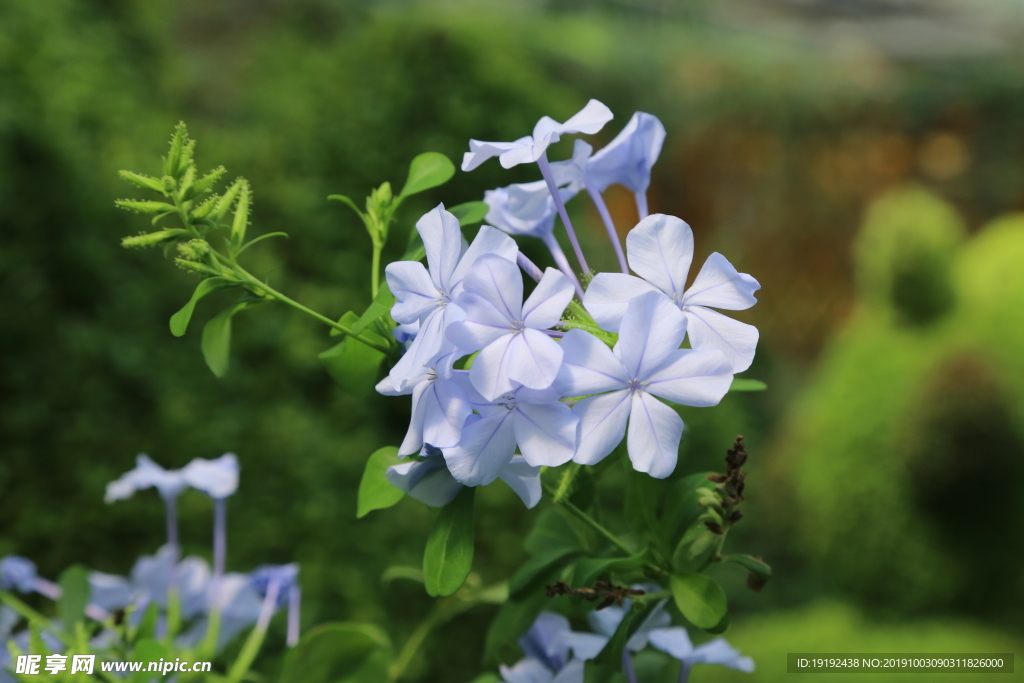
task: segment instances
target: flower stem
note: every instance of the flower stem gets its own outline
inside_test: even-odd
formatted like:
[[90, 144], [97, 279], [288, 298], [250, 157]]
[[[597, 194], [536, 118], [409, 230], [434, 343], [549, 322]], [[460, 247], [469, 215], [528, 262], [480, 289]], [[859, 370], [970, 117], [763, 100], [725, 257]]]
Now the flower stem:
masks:
[[564, 253], [553, 234], [550, 233], [541, 238], [549, 250], [558, 268], [573, 282], [577, 295], [581, 301], [584, 295], [584, 291], [580, 282], [571, 267]]
[[622, 551], [630, 555], [634, 554], [634, 550], [589, 515], [583, 511], [566, 499], [560, 499], [556, 498], [556, 492], [549, 487], [546, 487], [554, 502], [579, 519]]
[[350, 327], [339, 322], [334, 321], [316, 312], [297, 302], [259, 280], [239, 266], [234, 266], [236, 274], [258, 291], [267, 296], [307, 314], [332, 328], [349, 335], [368, 346], [386, 354], [390, 353], [390, 347], [370, 340], [360, 335], [355, 335]]
[[625, 273], [629, 272], [628, 266], [619, 235], [616, 230], [609, 211], [601, 193], [588, 183], [586, 189], [599, 213], [605, 226], [614, 249], [622, 272]]
[[545, 151], [537, 161], [538, 165], [567, 232], [579, 263], [584, 273], [590, 273], [590, 269], [586, 261], [557, 186], [554, 180]]
[[230, 683], [238, 683], [247, 673], [262, 645], [266, 632], [275, 609], [280, 586], [279, 581], [271, 581], [268, 586], [266, 595], [262, 604], [256, 625], [246, 640], [241, 651], [230, 669], [226, 681]]
[[646, 192], [637, 192], [634, 194], [638, 211], [639, 219], [642, 220], [649, 216]]
[[373, 246], [373, 250], [371, 272], [371, 295], [372, 299], [376, 299], [378, 293], [380, 276], [380, 260], [383, 245], [379, 244], [375, 239]]
[[543, 275], [543, 273], [540, 268], [521, 252], [517, 252], [517, 263], [522, 270], [532, 279], [536, 282], [539, 282]]

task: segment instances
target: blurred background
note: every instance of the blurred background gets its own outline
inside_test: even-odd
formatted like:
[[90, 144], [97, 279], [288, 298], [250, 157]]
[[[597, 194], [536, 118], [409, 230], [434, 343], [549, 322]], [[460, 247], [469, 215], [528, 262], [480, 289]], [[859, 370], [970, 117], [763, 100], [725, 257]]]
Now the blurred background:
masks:
[[[651, 210], [680, 216], [694, 227], [699, 259], [716, 250], [762, 283], [758, 306], [737, 316], [762, 330], [758, 356], [748, 375], [768, 382], [769, 392], [730, 395], [713, 411], [691, 410], [680, 473], [717, 468], [737, 432], [745, 434], [750, 455], [747, 514], [731, 543], [772, 563], [776, 576], [760, 595], [727, 576], [734, 615], [728, 639], [759, 662], [755, 675], [697, 669], [693, 681], [773, 681], [784, 674], [786, 652], [1017, 652], [1024, 641], [1024, 495], [1024, 213], [1024, 150], [1024, 3], [1019, 0], [653, 0], [470, 2], [303, 0], [5, 0], [0, 9], [0, 554], [28, 555], [51, 578], [73, 562], [120, 574], [164, 541], [161, 506], [155, 493], [107, 507], [103, 489], [144, 451], [169, 468], [234, 450], [242, 463], [242, 484], [229, 510], [229, 570], [291, 560], [301, 563], [305, 625], [340, 619], [378, 622], [401, 643], [432, 604], [418, 585], [379, 582], [388, 565], [418, 565], [432, 516], [413, 500], [356, 521], [355, 492], [367, 455], [403, 435], [409, 405], [356, 387], [341, 390], [322, 369], [316, 355], [333, 343], [318, 324], [280, 306], [236, 319], [232, 371], [217, 381], [202, 362], [197, 323], [182, 340], [170, 336], [166, 320], [188, 298], [195, 281], [155, 251], [123, 251], [118, 240], [145, 228], [144, 219], [115, 210], [112, 199], [139, 194], [115, 176], [120, 168], [155, 174], [175, 122], [189, 124], [201, 169], [223, 164], [255, 185], [254, 233], [286, 230], [292, 237], [253, 249], [252, 271], [327, 316], [366, 307], [370, 246], [362, 225], [328, 193], [361, 197], [385, 179], [399, 185], [414, 154], [432, 149], [459, 160], [469, 138], [507, 140], [526, 134], [542, 114], [563, 120], [593, 96], [611, 106], [617, 118], [592, 140], [595, 148], [611, 139], [636, 109], [656, 114], [669, 131], [650, 195]], [[533, 517], [505, 487], [488, 487], [478, 499], [477, 571], [485, 582], [504, 581], [525, 556], [521, 540]], [[480, 607], [435, 632], [410, 670], [410, 680], [467, 682], [483, 670], [483, 635], [495, 609]], [[399, 256], [405, 231], [430, 205], [480, 199], [484, 189], [538, 178], [534, 167], [504, 171], [493, 162], [403, 206], [389, 254]], [[198, 493], [180, 500], [185, 550], [208, 556], [211, 505]], [[614, 260], [596, 213], [580, 199], [572, 208], [592, 266], [613, 270]], [[607, 198], [622, 235], [636, 222], [630, 195], [611, 189]], [[196, 323], [220, 309], [203, 302]], [[562, 142], [551, 158], [568, 157], [571, 143]]]

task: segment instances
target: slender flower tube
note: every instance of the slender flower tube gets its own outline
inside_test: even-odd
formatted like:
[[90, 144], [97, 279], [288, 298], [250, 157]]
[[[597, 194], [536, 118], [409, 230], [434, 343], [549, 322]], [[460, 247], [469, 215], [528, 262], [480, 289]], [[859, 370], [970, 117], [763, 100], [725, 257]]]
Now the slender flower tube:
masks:
[[537, 161], [538, 166], [547, 185], [572, 245], [578, 261], [584, 273], [590, 273], [590, 269], [587, 263], [581, 247], [566, 210], [565, 205], [554, 179], [547, 156], [546, 150]]
[[517, 265], [532, 279], [536, 282], [539, 282], [543, 274], [539, 267], [523, 254], [520, 251], [517, 255]]
[[[544, 242], [557, 266], [573, 283], [582, 300], [583, 288], [553, 233], [555, 217], [558, 212], [553, 198], [545, 181], [541, 181], [517, 184], [485, 192], [484, 201], [490, 206], [484, 220], [510, 235], [535, 237]], [[577, 188], [571, 186], [559, 189], [562, 202], [568, 201], [576, 194]]]

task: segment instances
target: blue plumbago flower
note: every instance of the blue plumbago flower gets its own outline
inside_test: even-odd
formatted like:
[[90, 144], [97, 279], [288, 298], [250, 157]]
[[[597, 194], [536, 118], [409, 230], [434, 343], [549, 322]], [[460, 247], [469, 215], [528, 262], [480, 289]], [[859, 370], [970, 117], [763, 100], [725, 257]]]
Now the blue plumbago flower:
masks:
[[[628, 681], [635, 683], [636, 679], [630, 654], [639, 652], [649, 645], [668, 654], [682, 662], [679, 683], [687, 683], [690, 671], [695, 664], [717, 664], [749, 673], [754, 670], [754, 663], [751, 658], [743, 656], [723, 639], [718, 638], [695, 648], [685, 628], [671, 626], [671, 618], [664, 609], [666, 601], [660, 601], [628, 641], [622, 658]], [[600, 635], [602, 642], [598, 653], [613, 635], [631, 606], [631, 601], [627, 599], [620, 608], [613, 606], [591, 612], [588, 616], [591, 626]], [[661, 590], [655, 586], [652, 590]], [[653, 587], [640, 586], [645, 589]]]
[[591, 334], [577, 329], [570, 330], [562, 340], [564, 359], [559, 381], [569, 395], [586, 397], [572, 407], [580, 418], [577, 449], [573, 459], [580, 464], [594, 464], [608, 455], [623, 438], [629, 425], [627, 444], [630, 458], [635, 468], [657, 478], [667, 477], [675, 468], [679, 443], [685, 425], [677, 412], [654, 397], [660, 397], [679, 404], [704, 407], [716, 405], [727, 392], [733, 377], [732, 366], [720, 352], [679, 349], [687, 330], [687, 317], [659, 292], [647, 292], [630, 301], [621, 322], [619, 339], [613, 351]]
[[553, 144], [559, 140], [561, 135], [580, 133], [591, 134], [599, 132], [607, 122], [613, 118], [612, 112], [601, 102], [591, 99], [582, 110], [563, 123], [558, 122], [546, 116], [541, 118], [534, 127], [532, 135], [523, 137], [513, 142], [486, 142], [470, 139], [470, 151], [464, 154], [462, 171], [471, 171], [490, 158], [498, 156], [502, 166], [507, 169], [519, 164], [536, 162], [544, 156], [549, 145]]
[[470, 151], [464, 155], [462, 167], [464, 171], [472, 170], [491, 157], [498, 156], [503, 167], [508, 168], [522, 163], [536, 162], [561, 218], [581, 268], [585, 273], [590, 270], [582, 251], [551, 170], [547, 155], [547, 147], [560, 139], [560, 135], [575, 133], [596, 133], [614, 116], [604, 104], [592, 99], [581, 111], [562, 124], [548, 117], [544, 117], [535, 125], [533, 134], [508, 143], [470, 140]]
[[562, 183], [576, 181], [598, 192], [603, 192], [611, 184], [621, 184], [634, 192], [641, 220], [648, 215], [646, 193], [650, 183], [651, 171], [659, 156], [666, 136], [665, 128], [654, 115], [636, 111], [627, 124], [611, 142], [591, 157], [589, 153], [581, 159], [575, 153], [572, 162], [564, 163], [555, 171], [556, 164], [552, 165], [556, 179]]
[[474, 361], [469, 375], [474, 387], [485, 399], [493, 400], [513, 390], [514, 383], [533, 389], [546, 389], [555, 381], [563, 355], [561, 347], [544, 331], [559, 323], [561, 315], [573, 296], [573, 284], [559, 271], [548, 268], [533, 292], [524, 304], [522, 275], [516, 264], [497, 256], [486, 255], [480, 258], [465, 278], [464, 289], [455, 301], [464, 313], [464, 320], [451, 323], [446, 335], [460, 353], [481, 352]]
[[[557, 208], [545, 181], [538, 181], [533, 183], [517, 184], [485, 192], [484, 201], [490, 206], [485, 221], [514, 236], [520, 235], [535, 237], [543, 241], [559, 269], [571, 280], [582, 298], [583, 290], [553, 232]], [[573, 187], [559, 189], [561, 200], [565, 202], [572, 198], [578, 190]]]
[[241, 632], [257, 623], [264, 603], [264, 597], [260, 595], [252, 584], [251, 575], [233, 572], [211, 579], [206, 595], [205, 612], [176, 642], [185, 647], [194, 647], [206, 638], [211, 619], [210, 615], [215, 611], [219, 613], [218, 619], [219, 623], [216, 646], [219, 651]]
[[[418, 500], [432, 507], [441, 507], [452, 501], [464, 487], [451, 474], [440, 450], [428, 444], [424, 449], [424, 459], [414, 460], [390, 467], [385, 474], [391, 484]], [[522, 456], [515, 456], [501, 470], [499, 478], [508, 484], [528, 508], [534, 507], [541, 499], [540, 468], [530, 466]]]
[[456, 447], [444, 450], [444, 456], [451, 474], [462, 483], [468, 486], [486, 485], [498, 478], [512, 459], [517, 444], [526, 462], [532, 467], [561, 465], [571, 460], [575, 451], [578, 417], [567, 405], [558, 400], [564, 395], [554, 387], [542, 390], [535, 390], [520, 386], [492, 401], [487, 400], [475, 390], [470, 382], [466, 382], [466, 390], [475, 413], [467, 419], [460, 442]]
[[172, 584], [177, 591], [182, 618], [187, 620], [195, 617], [206, 611], [211, 575], [209, 565], [201, 558], [191, 556], [177, 562], [177, 549], [164, 545], [155, 555], [138, 558], [129, 578], [101, 572], [90, 572], [89, 577], [91, 603], [109, 612], [128, 607], [134, 607], [131, 619], [138, 624], [149, 604], [155, 604], [163, 611], [167, 610], [170, 589]]
[[504, 683], [584, 683], [584, 661], [593, 658], [603, 647], [607, 639], [594, 634], [572, 632], [567, 619], [561, 615], [542, 611], [526, 634], [520, 639], [519, 644], [526, 656], [512, 667], [501, 665], [500, 670]]
[[433, 444], [439, 448], [448, 448], [456, 445], [460, 439], [463, 426], [472, 411], [469, 401], [461, 383], [455, 381], [449, 377], [440, 376], [435, 368], [428, 368], [424, 374], [407, 382], [403, 390], [397, 391], [390, 376], [384, 378], [376, 387], [377, 392], [387, 396], [412, 395], [411, 421], [405, 437], [399, 449], [399, 455], [403, 456], [419, 452], [425, 443]]
[[18, 556], [9, 555], [0, 559], [0, 590], [9, 591], [16, 591], [20, 593], [31, 593], [36, 591], [36, 584], [39, 579], [36, 566], [31, 560]]
[[177, 498], [189, 485], [183, 470], [167, 470], [153, 461], [145, 454], [139, 454], [136, 459], [136, 467], [116, 480], [108, 483], [104, 500], [108, 503], [129, 498], [137, 491], [152, 487], [158, 490], [164, 503], [168, 541], [168, 545], [175, 550], [178, 545], [178, 536], [176, 506]]
[[457, 219], [440, 205], [420, 218], [416, 226], [424, 244], [428, 267], [416, 261], [399, 261], [389, 264], [385, 270], [388, 286], [396, 300], [391, 312], [395, 321], [401, 324], [419, 323], [419, 329], [406, 352], [390, 372], [393, 389], [403, 391], [407, 382], [422, 376], [427, 368], [435, 366], [437, 359], [446, 352], [445, 328], [453, 321], [461, 318], [461, 310], [452, 303], [460, 292], [467, 272], [479, 257], [485, 254], [496, 254], [514, 264], [519, 248], [509, 236], [490, 226], [482, 226], [475, 240], [466, 249]]
[[136, 467], [107, 485], [105, 499], [107, 503], [129, 498], [138, 491], [148, 488], [156, 488], [165, 500], [175, 498], [188, 487], [188, 483], [185, 479], [182, 470], [167, 470], [157, 464], [145, 454], [138, 454], [136, 461]]
[[718, 252], [711, 254], [690, 287], [686, 289], [686, 281], [693, 257], [694, 243], [691, 228], [679, 218], [656, 213], [641, 221], [627, 236], [628, 265], [641, 277], [626, 274], [600, 273], [590, 283], [583, 301], [586, 308], [602, 328], [614, 332], [619, 330], [627, 305], [634, 297], [647, 292], [659, 292], [686, 315], [690, 347], [700, 350], [714, 349], [723, 353], [737, 373], [749, 368], [759, 336], [755, 327], [729, 318], [710, 309], [743, 310], [756, 304], [754, 293], [761, 287], [753, 277], [739, 272]]
[[299, 566], [294, 563], [282, 565], [267, 565], [254, 570], [250, 575], [253, 588], [265, 599], [256, 627], [265, 630], [269, 622], [270, 616], [276, 608], [288, 604], [288, 631], [287, 642], [289, 646], [297, 645], [299, 634], [299, 621], [300, 591], [298, 580]]
[[227, 453], [216, 459], [210, 460], [195, 457], [182, 471], [185, 481], [194, 488], [205, 493], [215, 499], [224, 499], [236, 493], [239, 481], [239, 467], [237, 456], [232, 453]]

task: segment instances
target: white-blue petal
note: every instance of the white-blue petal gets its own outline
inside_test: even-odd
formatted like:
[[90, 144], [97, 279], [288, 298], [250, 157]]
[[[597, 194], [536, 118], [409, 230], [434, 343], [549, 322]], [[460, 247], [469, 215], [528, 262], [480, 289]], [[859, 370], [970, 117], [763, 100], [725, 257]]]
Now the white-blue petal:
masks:
[[565, 404], [558, 402], [543, 404], [533, 404], [518, 402], [514, 417], [514, 432], [520, 451], [529, 465], [557, 467], [571, 460], [576, 450], [576, 440], [579, 417]]
[[573, 460], [579, 464], [593, 465], [603, 459], [621, 442], [626, 430], [626, 426], [630, 411], [630, 394], [626, 389], [583, 399], [573, 406], [573, 410], [580, 418], [578, 430], [578, 445]]
[[748, 369], [755, 355], [759, 334], [756, 327], [733, 319], [710, 309], [699, 306], [687, 306], [683, 311], [688, 320], [687, 329], [691, 348], [701, 350], [717, 350], [725, 355], [732, 367], [733, 372], [738, 373]]
[[739, 272], [722, 254], [715, 252], [710, 255], [691, 286], [685, 292], [682, 303], [686, 305], [704, 306], [727, 310], [745, 310], [755, 305], [757, 301], [753, 293], [760, 289], [760, 285], [752, 276]]
[[619, 338], [614, 350], [630, 379], [644, 379], [659, 368], [679, 349], [686, 332], [686, 316], [660, 292], [649, 292], [633, 298], [628, 305], [620, 327]]
[[528, 509], [532, 509], [540, 500], [542, 496], [542, 491], [540, 479], [540, 468], [529, 465], [522, 456], [516, 454], [501, 472], [500, 477], [520, 498]]
[[648, 292], [661, 292], [657, 287], [640, 278], [625, 273], [598, 273], [588, 286], [583, 299], [584, 306], [601, 328], [610, 332], [618, 332], [628, 304], [635, 297]]
[[627, 445], [630, 459], [635, 469], [660, 479], [669, 476], [675, 468], [678, 456], [678, 449], [684, 426], [682, 420], [676, 412], [645, 391], [637, 391], [632, 396]]
[[694, 246], [692, 231], [686, 223], [677, 217], [661, 214], [654, 214], [640, 221], [627, 235], [627, 260], [632, 270], [676, 301], [681, 301], [684, 293], [687, 276], [692, 262]]
[[449, 470], [456, 479], [466, 486], [477, 486], [489, 484], [499, 477], [506, 465], [511, 461], [515, 448], [515, 440], [512, 419], [512, 410], [504, 413], [476, 419], [468, 419], [463, 429], [462, 437], [458, 446], [444, 451], [444, 456]]
[[669, 360], [655, 372], [647, 376], [645, 390], [650, 393], [682, 405], [705, 407], [716, 406], [728, 391], [733, 379], [732, 366], [725, 356], [716, 350], [706, 351], [681, 349], [675, 352]]

